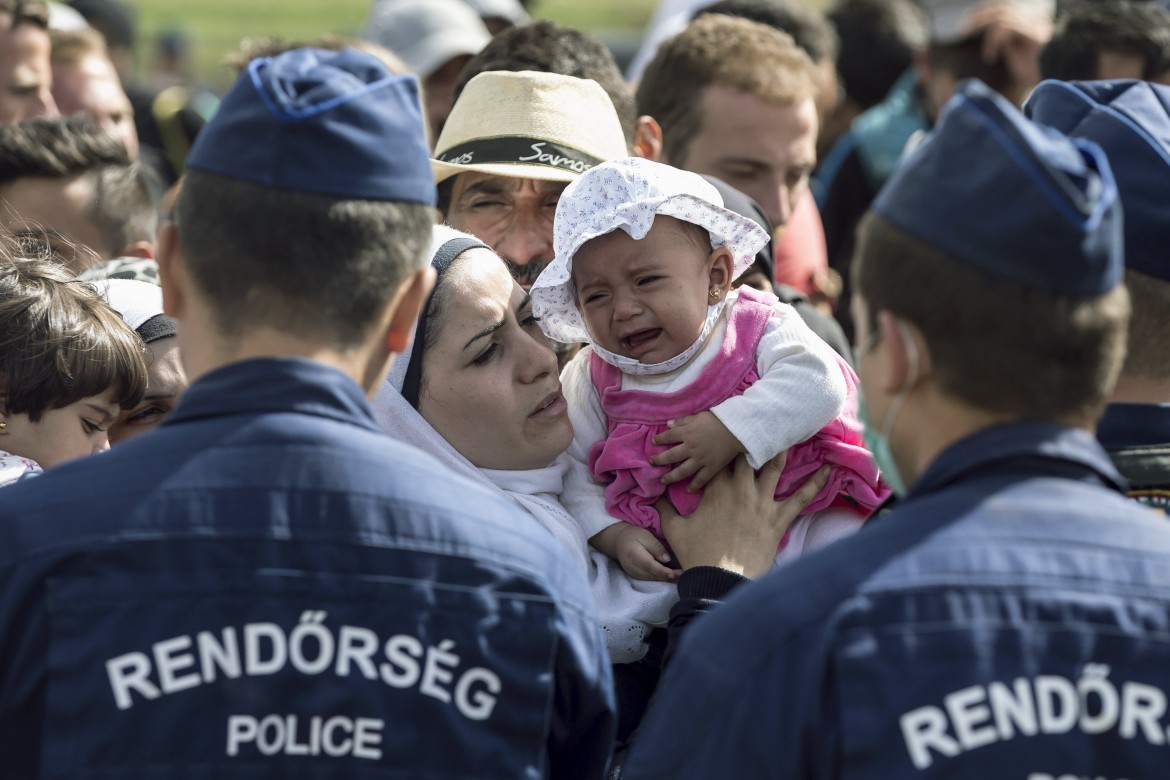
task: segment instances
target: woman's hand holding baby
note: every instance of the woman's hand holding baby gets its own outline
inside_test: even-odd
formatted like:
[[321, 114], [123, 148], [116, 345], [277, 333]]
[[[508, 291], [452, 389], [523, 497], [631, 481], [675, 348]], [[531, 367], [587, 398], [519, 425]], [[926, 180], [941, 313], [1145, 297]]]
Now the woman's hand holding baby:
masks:
[[787, 456], [786, 452], [764, 465], [758, 473], [754, 472], [742, 456], [736, 462], [734, 472], [723, 471], [707, 488], [697, 511], [689, 517], [680, 516], [666, 497], [654, 504], [662, 519], [663, 534], [669, 542], [680, 565], [684, 570], [701, 566], [714, 566], [752, 578], [759, 577], [772, 568], [777, 548], [787, 529], [814, 499], [828, 481], [830, 466], [823, 466], [791, 496], [783, 501], [776, 501], [774, 496]]
[[672, 582], [678, 579], [680, 572], [662, 564], [670, 562], [671, 558], [664, 545], [648, 530], [628, 523], [618, 521], [593, 536], [589, 541], [594, 548], [611, 558], [618, 561], [627, 575], [633, 579]]
[[650, 464], [657, 466], [678, 465], [661, 478], [663, 483], [668, 485], [693, 476], [687, 490], [693, 492], [702, 489], [714, 476], [722, 471], [739, 455], [745, 452], [743, 445], [710, 410], [699, 413], [668, 422], [668, 429], [654, 437], [653, 443], [657, 445], [677, 445], [650, 458]]

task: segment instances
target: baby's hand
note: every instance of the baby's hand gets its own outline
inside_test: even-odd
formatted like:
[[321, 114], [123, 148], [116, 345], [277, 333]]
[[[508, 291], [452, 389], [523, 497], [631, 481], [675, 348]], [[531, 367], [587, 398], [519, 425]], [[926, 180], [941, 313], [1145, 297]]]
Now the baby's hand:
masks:
[[688, 487], [689, 492], [697, 491], [732, 462], [736, 456], [744, 452], [744, 447], [712, 412], [707, 411], [668, 422], [668, 430], [654, 436], [653, 443], [659, 445], [677, 444], [670, 449], [650, 458], [650, 463], [657, 466], [680, 464], [662, 477], [663, 484], [670, 484], [694, 476]]
[[665, 566], [671, 559], [663, 544], [649, 530], [624, 522], [617, 522], [600, 532], [590, 539], [590, 543], [601, 552], [618, 561], [627, 575], [633, 579], [672, 582], [678, 579], [680, 572]]

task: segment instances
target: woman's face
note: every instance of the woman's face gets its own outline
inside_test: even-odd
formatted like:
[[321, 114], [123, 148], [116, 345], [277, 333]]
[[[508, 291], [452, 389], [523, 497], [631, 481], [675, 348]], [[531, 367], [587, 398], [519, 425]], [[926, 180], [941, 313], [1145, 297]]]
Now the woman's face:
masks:
[[180, 360], [177, 337], [169, 336], [152, 342], [147, 346], [151, 354], [146, 395], [137, 407], [121, 410], [116, 421], [109, 429], [109, 439], [111, 446], [156, 428], [174, 410], [180, 396], [187, 386], [186, 376]]
[[559, 380], [556, 358], [533, 316], [528, 296], [512, 279], [504, 263], [486, 249], [473, 249], [462, 255], [448, 271], [443, 282], [446, 296], [440, 315], [438, 338], [425, 354], [418, 412], [453, 446], [476, 467], [503, 470], [543, 469], [570, 446], [573, 434]]

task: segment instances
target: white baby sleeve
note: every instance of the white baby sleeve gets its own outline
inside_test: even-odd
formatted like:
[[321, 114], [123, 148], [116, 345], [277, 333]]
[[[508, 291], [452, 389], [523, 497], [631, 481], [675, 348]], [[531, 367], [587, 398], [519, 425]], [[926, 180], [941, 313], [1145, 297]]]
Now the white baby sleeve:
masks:
[[561, 503], [584, 530], [587, 538], [591, 538], [602, 530], [620, 521], [606, 512], [604, 486], [593, 479], [588, 467], [588, 454], [592, 445], [606, 437], [608, 428], [597, 391], [590, 378], [589, 365], [589, 348], [584, 348], [564, 369], [561, 376], [562, 386], [574, 432], [574, 437], [567, 454], [571, 465], [565, 476]]
[[748, 463], [757, 470], [781, 452], [808, 439], [843, 412], [847, 396], [847, 388], [835, 354], [829, 346], [809, 328], [791, 306], [778, 302], [756, 350], [757, 366], [760, 378], [740, 396], [728, 399], [711, 410], [745, 448]]

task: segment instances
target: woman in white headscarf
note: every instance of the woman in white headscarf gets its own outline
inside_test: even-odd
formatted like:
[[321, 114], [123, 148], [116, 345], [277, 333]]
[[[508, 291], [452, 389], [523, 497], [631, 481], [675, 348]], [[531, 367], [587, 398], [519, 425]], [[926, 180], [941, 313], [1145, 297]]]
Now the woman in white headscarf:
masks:
[[136, 279], [109, 278], [90, 282], [143, 340], [148, 354], [148, 388], [143, 400], [135, 407], [122, 410], [109, 429], [109, 441], [112, 446], [158, 427], [176, 406], [188, 383], [179, 353], [176, 323], [163, 313], [161, 288], [157, 285]]
[[[384, 431], [431, 454], [457, 473], [502, 491], [573, 553], [591, 583], [615, 673], [621, 717], [620, 738], [634, 726], [656, 681], [666, 643], [664, 631], [651, 636], [655, 628], [686, 621], [701, 605], [680, 616], [679, 591], [674, 583], [630, 580], [616, 562], [591, 548], [581, 524], [562, 507], [559, 498], [568, 470], [576, 466], [565, 454], [573, 435], [559, 381], [556, 357], [533, 317], [528, 295], [512, 280], [504, 263], [479, 239], [443, 226], [435, 227], [431, 262], [437, 273], [436, 287], [423, 309], [412, 348], [396, 358], [385, 385], [373, 403], [376, 418]], [[801, 495], [789, 505], [760, 500], [761, 516], [742, 525], [733, 540], [725, 523], [707, 545], [691, 522], [682, 530], [688, 550], [701, 550], [703, 554], [685, 556], [680, 544], [671, 540], [681, 564], [731, 561], [730, 546], [768, 550], [769, 533], [779, 538], [805, 498]], [[752, 576], [764, 570], [743, 566], [715, 591], [697, 594], [690, 602], [712, 602], [745, 574]], [[771, 497], [741, 477], [738, 495], [732, 498], [739, 509], [750, 499], [745, 490]], [[729, 502], [727, 486], [713, 492], [711, 503]], [[706, 573], [704, 583], [720, 577], [718, 569]]]

